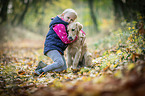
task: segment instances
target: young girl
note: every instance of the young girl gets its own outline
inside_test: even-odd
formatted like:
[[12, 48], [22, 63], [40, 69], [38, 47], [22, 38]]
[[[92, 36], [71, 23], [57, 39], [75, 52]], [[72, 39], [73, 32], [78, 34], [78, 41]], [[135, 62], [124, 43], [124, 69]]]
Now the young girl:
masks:
[[[68, 45], [68, 44], [73, 42], [74, 41], [69, 41], [67, 38], [67, 25], [73, 22], [74, 22], [77, 17], [77, 13], [72, 9], [68, 9], [64, 10], [62, 14], [57, 16], [54, 18], [53, 19], [50, 23], [49, 28], [50, 28], [48, 33], [47, 33], [44, 45], [44, 55], [45, 55], [51, 58], [51, 59], [55, 62], [51, 64], [46, 66], [47, 67], [41, 68], [43, 67], [39, 65], [41, 64], [45, 65], [47, 64], [44, 64], [41, 60], [37, 68], [34, 73], [36, 74], [34, 75], [39, 75], [45, 73], [49, 71], [58, 71], [56, 72], [62, 71], [67, 69], [66, 62], [64, 56], [64, 52]], [[74, 40], [75, 41], [77, 38]]]

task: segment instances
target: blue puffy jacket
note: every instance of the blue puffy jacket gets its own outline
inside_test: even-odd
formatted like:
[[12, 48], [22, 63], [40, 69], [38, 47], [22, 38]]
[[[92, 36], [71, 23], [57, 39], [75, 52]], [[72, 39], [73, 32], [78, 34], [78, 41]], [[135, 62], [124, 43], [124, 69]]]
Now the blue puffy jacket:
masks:
[[50, 22], [49, 28], [50, 28], [46, 36], [45, 42], [44, 45], [44, 55], [46, 55], [46, 53], [50, 50], [57, 50], [63, 54], [64, 56], [64, 52], [68, 45], [69, 44], [64, 44], [58, 36], [53, 29], [53, 25], [58, 24], [62, 24], [66, 27], [66, 29], [67, 31], [67, 29], [66, 25], [67, 27], [68, 23], [64, 21], [60, 18], [57, 16]]

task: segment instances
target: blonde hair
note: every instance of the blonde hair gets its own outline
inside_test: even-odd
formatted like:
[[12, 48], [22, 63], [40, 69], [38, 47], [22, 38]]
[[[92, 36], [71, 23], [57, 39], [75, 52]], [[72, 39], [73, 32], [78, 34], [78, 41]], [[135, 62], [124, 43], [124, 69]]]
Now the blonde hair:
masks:
[[75, 10], [71, 9], [65, 9], [60, 16], [62, 16], [67, 13], [74, 13], [74, 14], [76, 17], [77, 19], [77, 14]]

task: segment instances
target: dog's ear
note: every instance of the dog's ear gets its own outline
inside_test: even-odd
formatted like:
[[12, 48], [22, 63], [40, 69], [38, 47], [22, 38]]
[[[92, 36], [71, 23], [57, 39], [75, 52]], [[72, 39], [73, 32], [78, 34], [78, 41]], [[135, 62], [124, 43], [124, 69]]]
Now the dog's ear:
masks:
[[83, 25], [78, 22], [76, 22], [76, 26], [79, 28], [77, 28], [79, 32], [83, 27]]

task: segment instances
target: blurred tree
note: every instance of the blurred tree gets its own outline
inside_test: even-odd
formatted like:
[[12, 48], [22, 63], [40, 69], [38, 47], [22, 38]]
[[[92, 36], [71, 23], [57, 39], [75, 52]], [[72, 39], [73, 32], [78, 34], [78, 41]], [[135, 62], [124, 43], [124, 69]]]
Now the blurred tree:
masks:
[[[49, 17], [50, 18], [59, 14], [65, 9], [68, 8], [73, 8], [78, 12], [79, 16], [79, 21], [85, 25], [86, 29], [90, 31], [95, 33], [101, 27], [99, 27], [104, 19], [105, 18], [110, 19], [109, 17], [110, 13], [109, 15], [105, 15], [109, 13], [108, 10], [107, 11], [105, 10], [110, 8], [106, 7], [107, 6], [111, 5], [110, 4], [108, 0], [79, 0], [81, 1], [75, 0], [40, 0], [9, 0], [9, 4], [7, 5], [8, 11], [11, 10], [11, 12], [7, 12], [5, 11], [6, 14], [8, 19], [6, 20], [10, 25], [9, 21], [13, 25], [23, 25], [23, 26], [31, 31], [36, 32], [42, 33], [42, 31], [47, 29], [49, 27], [47, 27], [50, 21]], [[3, 1], [1, 0], [0, 0], [1, 2]]]
[[[126, 11], [127, 10], [123, 4], [122, 0], [113, 0], [114, 9], [115, 21], [121, 21], [122, 18], [123, 20], [122, 16], [124, 16]], [[124, 13], [123, 14], [123, 12], [124, 12]]]
[[[113, 0], [114, 9], [115, 17], [117, 21], [120, 21], [124, 18], [125, 19], [128, 21], [137, 20], [138, 12], [143, 18], [145, 15], [145, 1], [143, 0]], [[122, 16], [123, 18], [121, 18]]]
[[97, 18], [94, 12], [93, 3], [94, 5], [94, 0], [88, 0], [88, 2], [90, 10], [90, 14], [95, 27], [95, 28], [98, 33], [98, 29]]
[[29, 6], [29, 0], [26, 0], [26, 2], [24, 2], [25, 6], [24, 12], [23, 10], [22, 13], [18, 21], [18, 25], [23, 24], [23, 21], [27, 11]]
[[1, 20], [0, 23], [2, 23], [6, 21], [7, 19], [7, 12], [8, 8], [9, 0], [0, 0], [0, 16]]

